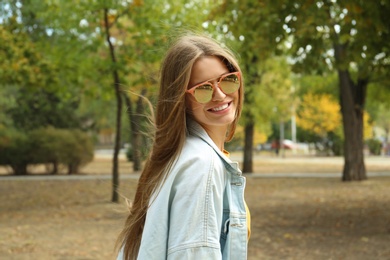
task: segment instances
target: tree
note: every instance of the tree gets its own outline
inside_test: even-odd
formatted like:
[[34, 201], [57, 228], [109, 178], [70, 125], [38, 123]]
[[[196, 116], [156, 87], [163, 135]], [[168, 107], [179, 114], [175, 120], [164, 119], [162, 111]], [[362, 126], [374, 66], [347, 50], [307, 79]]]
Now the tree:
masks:
[[[90, 66], [94, 61], [92, 53], [96, 50], [97, 42], [100, 42], [100, 38], [96, 31], [96, 21], [102, 21], [103, 15], [98, 20], [96, 10], [85, 9], [86, 6], [96, 8], [96, 4], [89, 6], [94, 1], [82, 2], [78, 5], [65, 1], [61, 2], [43, 1], [6, 1], [2, 6], [2, 17], [16, 43], [7, 48], [12, 50], [4, 53], [14, 55], [5, 60], [12, 61], [15, 66], [2, 75], [2, 84], [13, 84], [19, 87], [14, 96], [16, 100], [14, 106], [10, 106], [8, 110], [14, 121], [14, 125], [25, 130], [50, 125], [57, 127], [73, 127], [86, 126], [85, 122], [76, 122], [74, 116], [83, 94], [88, 93], [90, 84], [83, 91], [82, 87], [85, 80], [100, 79], [98, 70], [92, 74], [88, 71], [93, 71]], [[16, 55], [19, 46], [23, 47], [20, 56]], [[95, 25], [89, 32], [88, 21]], [[24, 36], [24, 41], [15, 41]], [[93, 17], [94, 19], [84, 19]]]
[[363, 117], [366, 98], [367, 87], [370, 82], [380, 81], [389, 86], [389, 82], [385, 75], [389, 74], [390, 62], [388, 55], [390, 44], [390, 20], [386, 18], [390, 10], [390, 1], [378, 1], [374, 2], [353, 0], [345, 1], [307, 1], [303, 0], [298, 2], [282, 1], [280, 13], [283, 18], [285, 31], [292, 37], [292, 52], [295, 58], [295, 69], [301, 71], [322, 73], [329, 70], [336, 70], [338, 74], [340, 101], [345, 141], [344, 146], [344, 166], [342, 179], [346, 181], [363, 180], [367, 178], [364, 162], [363, 151]]
[[[296, 88], [292, 82], [291, 69], [284, 57], [274, 57], [264, 61], [264, 73], [262, 79], [261, 89], [263, 89], [262, 95], [263, 95], [267, 98], [271, 105], [267, 109], [271, 108], [273, 113], [269, 113], [273, 116], [269, 117], [273, 123], [279, 124], [279, 142], [281, 145], [285, 138], [284, 124], [290, 119], [294, 112], [295, 108], [298, 104], [298, 100], [296, 96]], [[263, 103], [259, 108], [262, 110], [267, 108]], [[281, 148], [283, 158], [284, 156], [284, 147], [282, 144]]]
[[[118, 36], [124, 46], [130, 46], [127, 48], [122, 48], [126, 74], [123, 79], [125, 87], [123, 92], [127, 93], [125, 99], [131, 124], [132, 155], [133, 159], [133, 170], [137, 171], [141, 169], [141, 162], [145, 153], [142, 149], [148, 149], [148, 140], [153, 133], [154, 129], [151, 130], [150, 123], [153, 122], [153, 108], [150, 108], [155, 101], [158, 84], [158, 72], [163, 55], [164, 57], [165, 46], [172, 38], [181, 33], [185, 32], [186, 28], [191, 28], [188, 30], [200, 30], [202, 22], [205, 21], [211, 4], [206, 1], [196, 0], [189, 2], [184, 0], [174, 1], [157, 1], [146, 0], [142, 1], [138, 1], [132, 10], [131, 14], [118, 21]], [[130, 108], [131, 101], [134, 104], [135, 108]], [[147, 99], [148, 104], [144, 105]]]
[[118, 69], [116, 68], [117, 64], [117, 60], [116, 55], [112, 41], [111, 36], [110, 30], [111, 24], [109, 21], [109, 11], [108, 7], [103, 8], [104, 20], [104, 26], [106, 39], [109, 49], [111, 60], [113, 67], [112, 73], [113, 79], [113, 85], [115, 92], [117, 109], [116, 107], [116, 130], [114, 146], [113, 165], [113, 173], [112, 171], [113, 179], [113, 185], [112, 202], [119, 202], [119, 195], [117, 190], [119, 186], [119, 173], [118, 169], [119, 165], [118, 159], [119, 155], [121, 135], [121, 126], [122, 104], [122, 99], [121, 95], [120, 86], [121, 82], [120, 81]]
[[[120, 2], [116, 2], [116, 5], [104, 8], [105, 17], [104, 24], [106, 34], [106, 38], [110, 51], [111, 59], [113, 66], [111, 70], [113, 74], [115, 90], [117, 99], [117, 113], [116, 138], [114, 152], [113, 187], [113, 201], [117, 201], [117, 191], [119, 184], [116, 162], [119, 149], [120, 139], [120, 124], [121, 98], [119, 94], [123, 95], [127, 106], [127, 112], [129, 119], [132, 134], [133, 166], [133, 170], [140, 170], [143, 151], [141, 128], [143, 115], [145, 113], [143, 101], [148, 91], [155, 89], [157, 81], [158, 62], [161, 58], [162, 52], [150, 51], [159, 47], [163, 43], [168, 41], [166, 34], [172, 28], [165, 28], [156, 21], [155, 13], [163, 13], [158, 19], [165, 19], [165, 23], [183, 23], [188, 21], [188, 24], [196, 24], [202, 16], [198, 14], [195, 19], [189, 20], [189, 14], [194, 15], [194, 9], [203, 7], [192, 4], [183, 5], [182, 1], [178, 1], [173, 5], [167, 5], [162, 1], [155, 2], [149, 1], [136, 1], [130, 5], [123, 6]], [[125, 91], [122, 87], [124, 82], [131, 83], [131, 91]], [[135, 110], [133, 107], [132, 97], [138, 97]], [[131, 77], [126, 77], [125, 72], [130, 72]], [[172, 12], [181, 10], [180, 15]], [[115, 30], [115, 34], [111, 32], [110, 29]], [[117, 59], [121, 56], [126, 58]], [[120, 72], [125, 75], [120, 76]]]
[[[390, 20], [386, 18], [390, 8], [390, 1], [384, 0], [377, 2], [350, 0], [341, 2], [336, 0], [316, 1], [301, 0], [297, 1], [280, 0], [276, 1], [257, 1], [247, 0], [234, 2], [226, 1], [220, 1], [219, 14], [226, 14], [224, 22], [217, 26], [218, 29], [243, 47], [239, 50], [248, 67], [244, 66], [248, 78], [247, 85], [254, 85], [261, 82], [261, 69], [255, 65], [274, 52], [280, 51], [280, 42], [285, 42], [291, 51], [295, 71], [322, 74], [331, 70], [336, 70], [338, 74], [340, 101], [345, 139], [344, 147], [345, 153], [345, 160], [343, 172], [343, 181], [366, 179], [366, 175], [363, 156], [363, 114], [368, 83], [379, 81], [388, 86], [390, 85], [387, 77], [389, 66], [389, 34]], [[247, 118], [246, 127], [250, 137], [255, 115], [244, 111], [244, 118]], [[249, 87], [246, 96], [246, 103], [254, 104], [252, 87]], [[246, 163], [244, 158], [244, 169]]]
[[213, 11], [210, 16], [212, 20], [216, 20], [219, 22], [209, 21], [208, 27], [215, 29], [220, 38], [224, 40], [237, 52], [241, 59], [242, 68], [245, 76], [245, 105], [242, 114], [242, 118], [241, 122], [245, 125], [244, 130], [245, 139], [244, 146], [243, 172], [253, 172], [253, 143], [255, 130], [255, 126], [270, 121], [272, 114], [268, 112], [274, 108], [271, 105], [273, 100], [271, 96], [267, 94], [262, 85], [263, 76], [267, 71], [265, 64], [268, 59], [273, 57], [275, 53], [281, 52], [280, 45], [283, 38], [283, 29], [279, 27], [280, 19], [277, 15], [277, 8], [272, 7], [269, 1], [246, 0], [242, 1], [219, 1], [219, 5]]
[[0, 86], [4, 95], [12, 98], [4, 101], [2, 111], [7, 113], [2, 116], [2, 121], [10, 126], [11, 125], [23, 130], [28, 130], [49, 125], [66, 128], [67, 127], [78, 127], [79, 121], [74, 112], [78, 106], [78, 99], [72, 99], [65, 97], [62, 92], [57, 88], [60, 83], [59, 70], [58, 66], [47, 57], [41, 53], [40, 45], [33, 41], [24, 30], [23, 26], [17, 23], [15, 17], [11, 17], [0, 26], [0, 38], [4, 44], [4, 48], [0, 49], [0, 59], [2, 60], [0, 74], [1, 81]]

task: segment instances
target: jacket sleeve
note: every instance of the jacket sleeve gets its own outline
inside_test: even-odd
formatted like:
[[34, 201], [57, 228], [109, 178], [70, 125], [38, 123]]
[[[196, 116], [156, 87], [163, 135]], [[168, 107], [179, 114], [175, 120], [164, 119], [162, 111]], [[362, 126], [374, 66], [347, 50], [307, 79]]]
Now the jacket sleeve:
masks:
[[170, 199], [170, 212], [168, 246], [168, 259], [222, 259], [220, 244], [220, 239], [222, 223], [223, 205], [223, 195], [225, 184], [225, 170], [220, 160], [215, 153], [207, 153], [195, 157], [179, 166], [177, 174], [171, 190]]

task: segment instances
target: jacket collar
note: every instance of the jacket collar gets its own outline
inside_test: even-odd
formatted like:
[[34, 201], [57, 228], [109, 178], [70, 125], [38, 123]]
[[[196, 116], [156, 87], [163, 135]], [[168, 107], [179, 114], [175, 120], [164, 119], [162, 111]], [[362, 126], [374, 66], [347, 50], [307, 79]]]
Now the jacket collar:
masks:
[[238, 166], [238, 162], [234, 162], [232, 161], [221, 151], [219, 149], [209, 136], [202, 126], [192, 119], [187, 117], [187, 130], [189, 135], [197, 136], [198, 137], [208, 144], [219, 156], [224, 163], [228, 168], [231, 168], [230, 171], [238, 175], [241, 175], [242, 173]]

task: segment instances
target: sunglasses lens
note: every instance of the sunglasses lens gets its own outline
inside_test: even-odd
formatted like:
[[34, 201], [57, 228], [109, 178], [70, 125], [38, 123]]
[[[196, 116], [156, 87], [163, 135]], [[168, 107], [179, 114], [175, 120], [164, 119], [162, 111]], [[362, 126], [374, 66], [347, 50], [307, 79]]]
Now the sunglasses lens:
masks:
[[198, 103], [206, 103], [210, 101], [212, 97], [213, 91], [212, 85], [206, 84], [197, 87], [194, 92], [194, 96]]
[[239, 89], [240, 85], [240, 81], [238, 76], [234, 74], [230, 74], [221, 79], [220, 86], [220, 87], [225, 94], [230, 94], [235, 92]]

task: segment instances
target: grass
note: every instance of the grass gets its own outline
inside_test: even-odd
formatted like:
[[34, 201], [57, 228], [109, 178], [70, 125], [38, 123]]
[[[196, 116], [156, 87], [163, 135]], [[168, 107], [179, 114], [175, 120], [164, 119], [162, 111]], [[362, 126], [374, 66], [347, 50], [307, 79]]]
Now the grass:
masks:
[[[364, 182], [343, 183], [337, 178], [254, 178], [247, 176], [246, 199], [251, 211], [252, 219], [252, 234], [249, 245], [249, 259], [390, 259], [390, 177], [373, 177]], [[112, 259], [115, 239], [122, 226], [126, 213], [126, 208], [123, 199], [120, 204], [111, 203], [111, 181], [104, 180], [4, 180], [0, 179], [0, 259]], [[256, 170], [268, 168], [270, 173], [288, 169], [295, 172], [308, 166], [311, 171], [322, 172], [324, 167], [329, 167], [331, 161], [317, 159], [317, 163], [306, 163], [297, 159], [284, 164], [270, 159], [266, 162], [257, 163]], [[84, 173], [93, 174], [110, 172], [110, 162], [106, 160], [96, 160], [93, 164], [84, 169]], [[124, 197], [132, 198], [137, 181], [127, 179], [121, 181], [121, 191]], [[388, 164], [371, 163], [375, 169], [386, 171]], [[334, 160], [334, 169], [340, 166], [339, 160]], [[95, 169], [95, 172], [88, 173], [88, 169]]]

